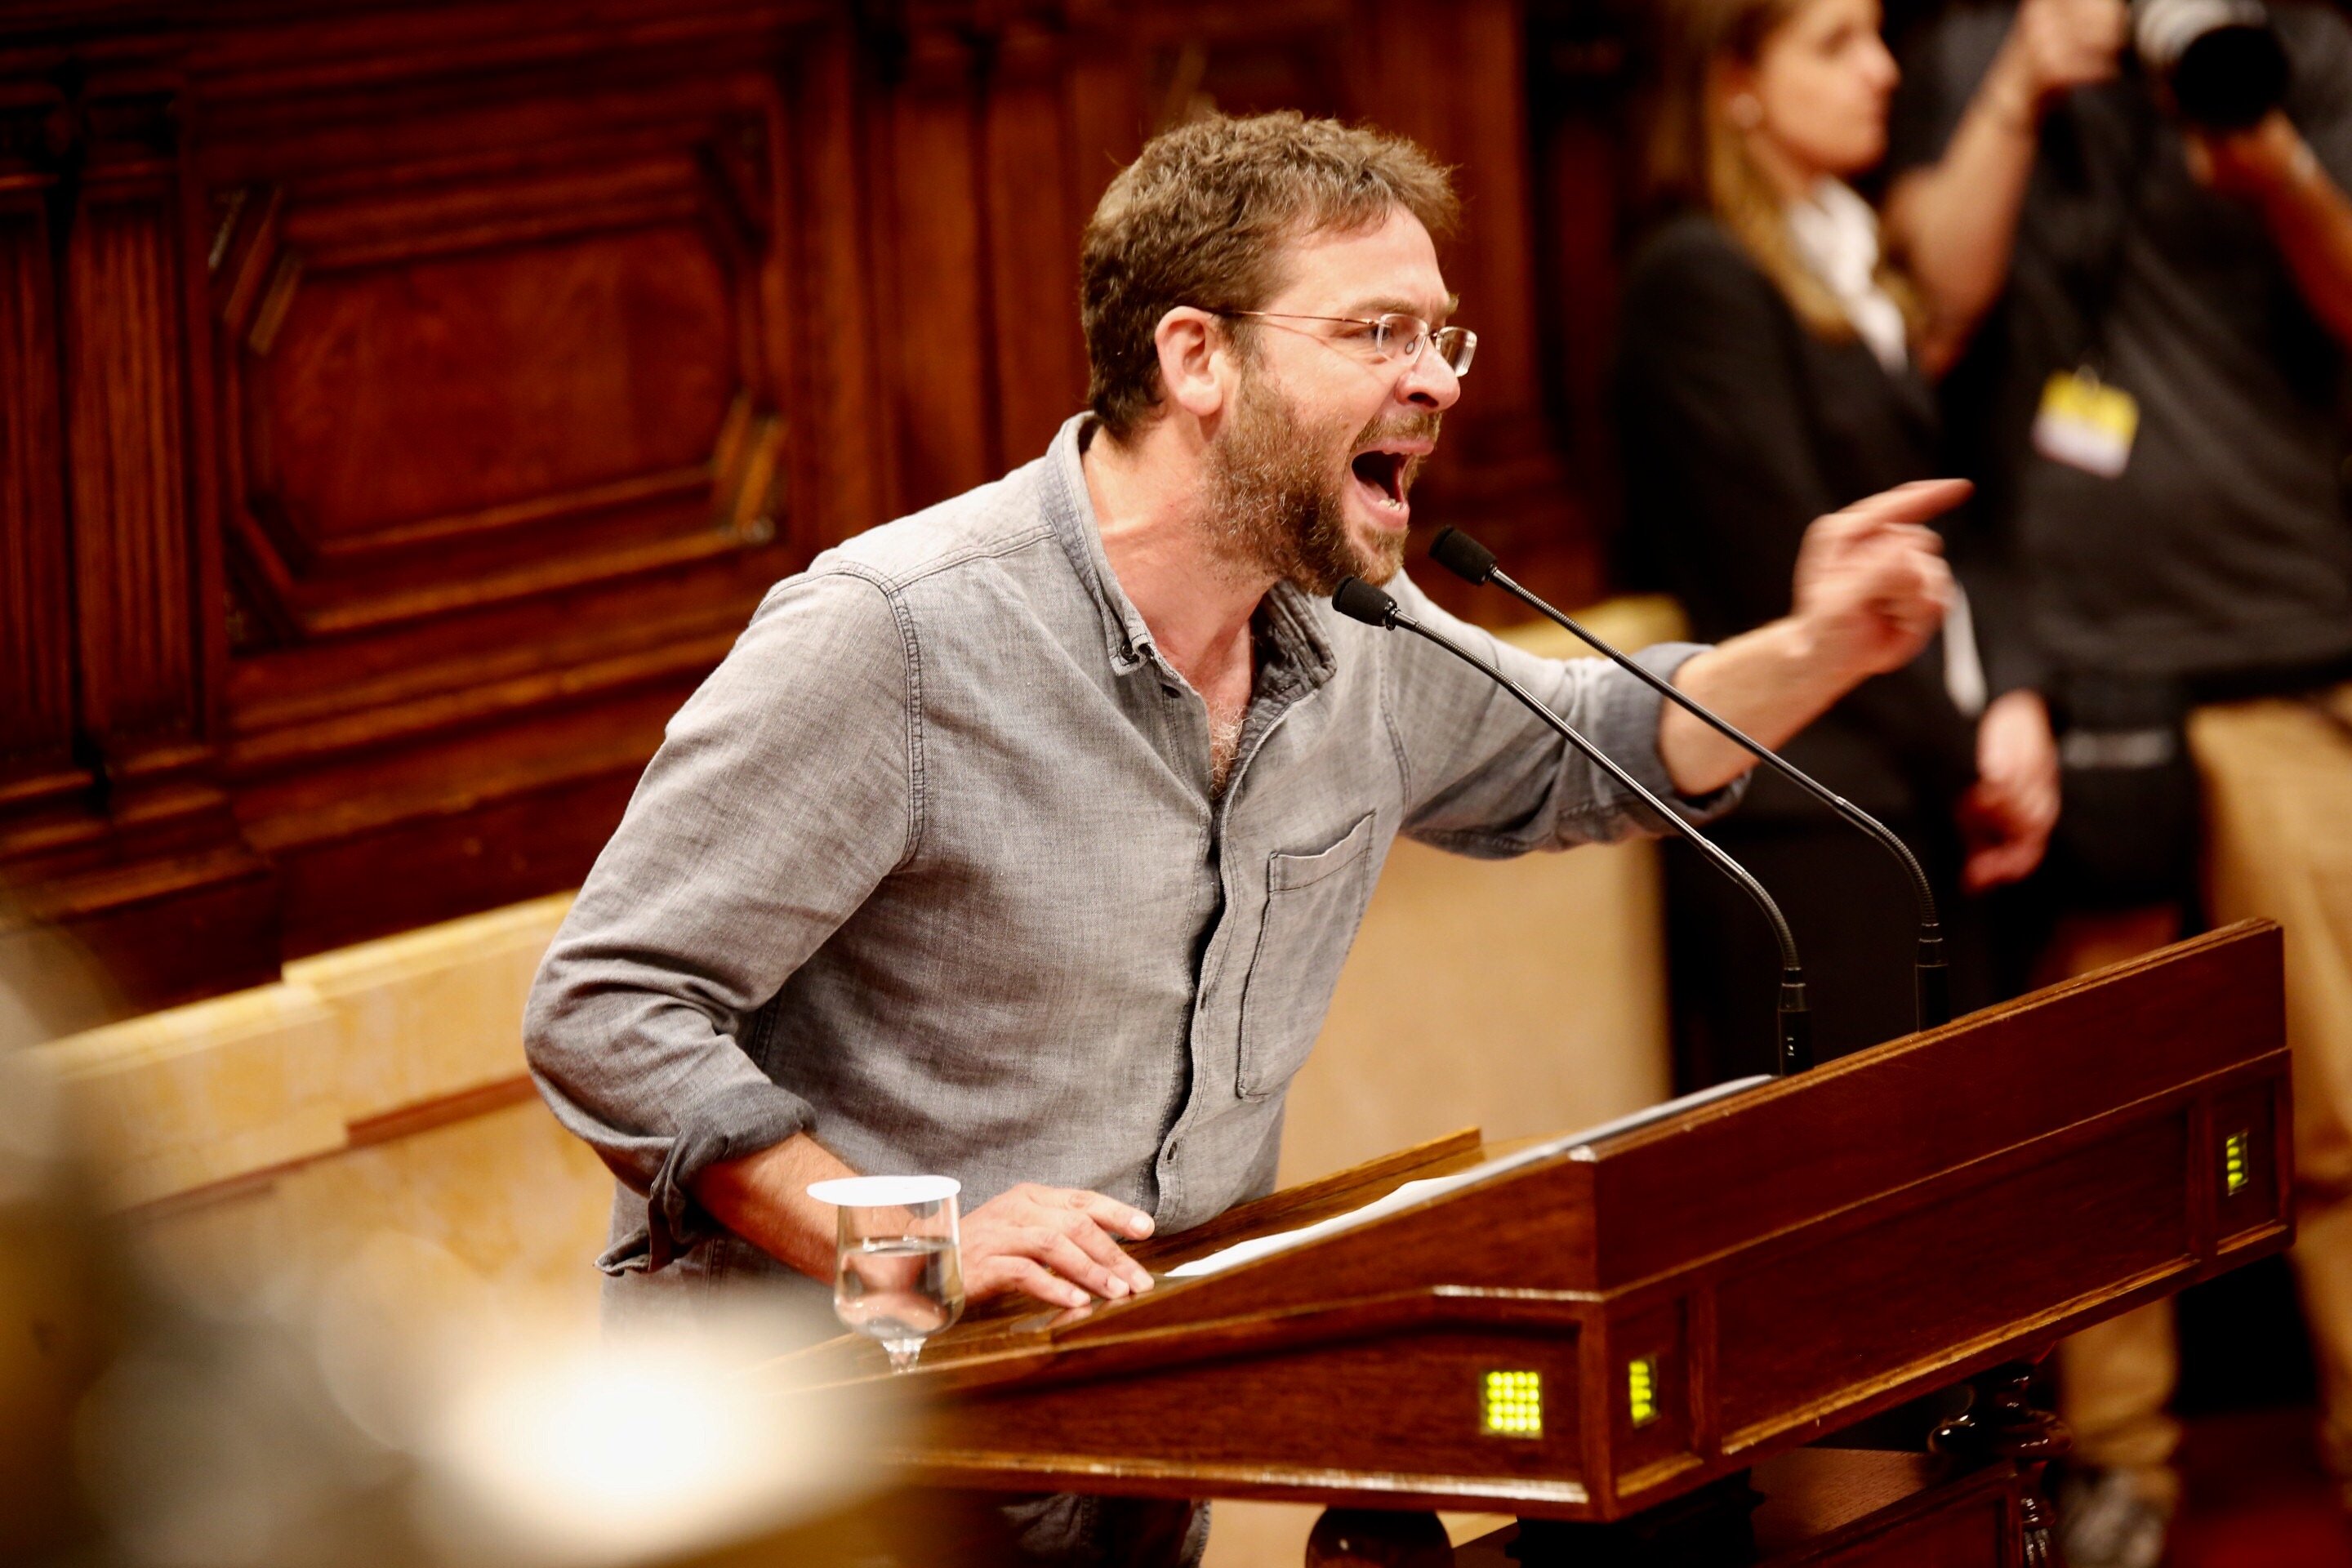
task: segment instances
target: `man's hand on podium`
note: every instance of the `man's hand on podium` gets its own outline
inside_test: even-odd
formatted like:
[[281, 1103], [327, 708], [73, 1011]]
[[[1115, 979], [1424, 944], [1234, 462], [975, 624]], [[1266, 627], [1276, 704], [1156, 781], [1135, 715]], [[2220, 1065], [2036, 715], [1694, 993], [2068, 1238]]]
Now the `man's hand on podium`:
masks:
[[[1154, 1230], [1151, 1217], [1110, 1197], [1087, 1191], [1022, 1183], [965, 1214], [961, 1226], [961, 1261], [967, 1300], [975, 1303], [1018, 1290], [1056, 1307], [1081, 1307], [1097, 1297], [1117, 1300], [1151, 1289], [1151, 1276], [1120, 1249], [1119, 1240], [1141, 1240]], [[805, 1195], [809, 1184], [859, 1173], [805, 1133], [797, 1133], [782, 1143], [709, 1167], [692, 1183], [696, 1198], [719, 1222], [796, 1269], [830, 1282], [835, 1264], [835, 1211]]]
[[966, 1215], [961, 1225], [961, 1266], [968, 1299], [976, 1302], [1017, 1289], [1055, 1306], [1079, 1307], [1096, 1297], [1116, 1300], [1151, 1289], [1151, 1276], [1120, 1249], [1118, 1238], [1142, 1239], [1153, 1231], [1150, 1216], [1105, 1195], [1087, 1191], [1022, 1183]]

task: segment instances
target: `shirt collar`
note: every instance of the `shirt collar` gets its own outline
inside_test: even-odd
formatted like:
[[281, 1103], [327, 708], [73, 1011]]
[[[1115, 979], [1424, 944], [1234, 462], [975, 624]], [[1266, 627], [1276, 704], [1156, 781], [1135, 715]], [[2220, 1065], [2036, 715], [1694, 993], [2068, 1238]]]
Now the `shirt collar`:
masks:
[[[1097, 424], [1092, 413], [1081, 413], [1066, 420], [1047, 451], [1047, 520], [1080, 581], [1098, 606], [1110, 665], [1120, 674], [1130, 673], [1147, 662], [1155, 646], [1150, 627], [1118, 583], [1108, 563], [1080, 460], [1084, 444]], [[1260, 605], [1261, 624], [1269, 633], [1270, 655], [1265, 674], [1269, 686], [1295, 677], [1310, 688], [1328, 679], [1336, 665], [1333, 653], [1318, 623], [1307, 596], [1292, 583], [1277, 583]]]
[[1047, 452], [1047, 512], [1049, 523], [1079, 580], [1096, 601], [1105, 633], [1108, 658], [1114, 668], [1124, 675], [1142, 664], [1152, 641], [1149, 626], [1121, 588], [1108, 563], [1082, 468], [1081, 453], [1097, 421], [1089, 412], [1066, 419]]
[[1275, 651], [1265, 678], [1268, 694], [1280, 695], [1295, 683], [1300, 689], [1312, 689], [1329, 679], [1336, 668], [1336, 658], [1312, 609], [1312, 599], [1293, 583], [1277, 583], [1260, 609]]
[[1906, 327], [1899, 307], [1877, 281], [1881, 250], [1877, 218], [1870, 205], [1841, 181], [1825, 176], [1816, 182], [1806, 199], [1789, 204], [1785, 216], [1789, 234], [1801, 258], [1834, 297], [1864, 343], [1890, 374], [1899, 374], [1907, 363]]

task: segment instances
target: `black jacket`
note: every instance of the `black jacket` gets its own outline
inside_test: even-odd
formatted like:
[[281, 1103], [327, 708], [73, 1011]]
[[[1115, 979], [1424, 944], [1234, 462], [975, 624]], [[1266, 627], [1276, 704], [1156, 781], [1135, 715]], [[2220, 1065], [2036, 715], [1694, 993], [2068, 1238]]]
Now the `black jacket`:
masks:
[[[1812, 519], [1896, 484], [1943, 473], [1935, 400], [1915, 373], [1889, 374], [1864, 342], [1823, 341], [1804, 327], [1777, 288], [1713, 218], [1692, 213], [1670, 221], [1641, 249], [1628, 275], [1613, 393], [1623, 446], [1630, 551], [1659, 584], [1682, 599], [1698, 637], [1718, 641], [1788, 613], [1800, 538]], [[1975, 775], [1973, 723], [1956, 710], [1944, 687], [1941, 636], [1906, 668], [1867, 681], [1785, 748], [1793, 761], [1874, 814], [1941, 826]], [[1739, 820], [1819, 817], [1822, 809], [1769, 772], [1759, 772]], [[1980, 640], [2006, 608], [1998, 583], [1969, 574], [1969, 595]]]

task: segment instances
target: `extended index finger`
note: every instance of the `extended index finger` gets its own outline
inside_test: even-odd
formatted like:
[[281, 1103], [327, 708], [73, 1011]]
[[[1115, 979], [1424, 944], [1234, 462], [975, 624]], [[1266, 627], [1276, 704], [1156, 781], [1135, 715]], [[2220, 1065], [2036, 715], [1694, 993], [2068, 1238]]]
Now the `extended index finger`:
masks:
[[1863, 499], [1843, 509], [1841, 515], [1874, 525], [1923, 523], [1960, 505], [1973, 492], [1973, 482], [1963, 479], [1937, 479], [1908, 482]]

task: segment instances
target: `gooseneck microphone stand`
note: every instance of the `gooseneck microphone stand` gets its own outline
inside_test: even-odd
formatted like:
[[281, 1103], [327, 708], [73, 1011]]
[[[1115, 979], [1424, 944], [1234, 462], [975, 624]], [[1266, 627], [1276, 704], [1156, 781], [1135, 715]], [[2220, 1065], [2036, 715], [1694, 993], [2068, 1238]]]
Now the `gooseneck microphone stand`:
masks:
[[1780, 950], [1782, 973], [1776, 1006], [1778, 1042], [1776, 1074], [1785, 1077], [1813, 1066], [1810, 1011], [1798, 951], [1792, 931], [1774, 900], [1751, 874], [1536, 697], [1475, 652], [1413, 619], [1386, 593], [1352, 576], [1343, 579], [1332, 597], [1333, 607], [1351, 618], [1381, 629], [1404, 629], [1433, 644], [1486, 674], [1622, 786], [1646, 804], [1749, 895], [1771, 924]]
[[1923, 1031], [1951, 1021], [1948, 973], [1938, 910], [1930, 881], [1911, 850], [1893, 830], [1639, 663], [1510, 578], [1499, 568], [1493, 553], [1460, 530], [1446, 528], [1433, 541], [1429, 553], [1438, 563], [1473, 584], [1492, 584], [1563, 628], [1758, 759], [1875, 840], [1902, 863], [1911, 883], [1918, 923], [1915, 966], [1915, 1026]]

